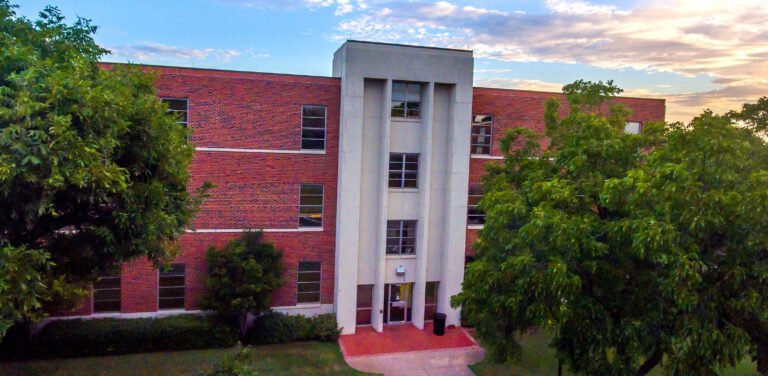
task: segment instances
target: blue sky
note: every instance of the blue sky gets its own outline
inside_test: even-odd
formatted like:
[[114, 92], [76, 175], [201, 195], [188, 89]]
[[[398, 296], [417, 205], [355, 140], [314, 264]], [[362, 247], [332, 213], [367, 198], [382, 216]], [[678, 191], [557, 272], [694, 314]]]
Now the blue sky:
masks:
[[143, 1], [27, 0], [20, 4], [19, 13], [31, 19], [47, 4], [58, 6], [70, 20], [78, 16], [91, 19], [100, 27], [96, 37], [98, 43], [114, 52], [104, 60], [330, 76], [332, 54], [347, 37], [352, 39], [473, 49], [476, 57], [475, 85], [557, 91], [564, 84], [578, 79], [601, 80], [612, 79], [630, 95], [668, 98], [668, 120], [688, 120], [706, 106], [724, 112], [768, 93], [768, 4], [755, 0], [710, 1], [678, 0], [631, 1], [533, 0], [512, 1], [490, 0], [468, 1], [392, 0], [227, 0]]

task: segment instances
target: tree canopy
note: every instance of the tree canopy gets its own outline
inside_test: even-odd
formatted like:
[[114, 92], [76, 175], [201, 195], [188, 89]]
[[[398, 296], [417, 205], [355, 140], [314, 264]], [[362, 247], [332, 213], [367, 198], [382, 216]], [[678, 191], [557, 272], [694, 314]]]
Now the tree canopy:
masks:
[[[617, 91], [608, 84], [581, 81], [565, 90], [571, 108], [565, 118], [558, 117], [559, 102], [553, 99], [546, 104], [546, 134], [538, 135], [527, 129], [514, 129], [503, 137], [504, 164], [488, 166], [484, 184], [486, 193], [479, 206], [488, 214], [475, 246], [479, 257], [468, 266], [462, 292], [453, 298], [453, 304], [461, 306], [496, 360], [508, 360], [521, 354], [516, 336], [534, 328], [552, 330], [559, 360], [575, 373], [608, 375], [645, 374], [664, 361], [664, 371], [676, 374], [711, 375], [751, 354], [758, 355], [754, 327], [766, 328], [766, 256], [768, 212], [768, 147], [754, 130], [734, 124], [731, 116], [719, 116], [707, 111], [687, 124], [646, 123], [640, 136], [623, 133], [626, 109], [610, 101]], [[550, 140], [546, 148], [540, 142], [544, 135]], [[608, 111], [594, 111], [607, 106]]]
[[47, 270], [38, 268], [47, 283], [64, 278], [68, 284], [88, 280], [107, 268], [136, 257], [146, 257], [159, 264], [173, 254], [175, 241], [183, 232], [205, 187], [196, 195], [187, 188], [193, 148], [187, 141], [187, 130], [176, 122], [158, 98], [153, 82], [154, 76], [133, 67], [103, 70], [97, 61], [108, 52], [93, 41], [96, 27], [81, 17], [69, 25], [56, 7], [46, 7], [35, 22], [16, 15], [13, 6], [6, 0], [0, 1], [0, 157], [0, 246], [25, 250], [43, 250], [50, 265]]

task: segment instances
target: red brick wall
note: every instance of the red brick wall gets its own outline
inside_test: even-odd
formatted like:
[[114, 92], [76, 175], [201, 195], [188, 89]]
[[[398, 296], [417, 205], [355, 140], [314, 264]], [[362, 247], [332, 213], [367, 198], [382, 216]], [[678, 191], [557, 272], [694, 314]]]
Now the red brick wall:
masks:
[[[502, 155], [499, 141], [506, 130], [519, 127], [528, 127], [542, 134], [545, 130], [544, 115], [544, 106], [547, 99], [554, 97], [558, 98], [562, 104], [561, 115], [565, 115], [568, 109], [562, 94], [530, 91], [483, 88], [474, 88], [473, 97], [473, 114], [494, 115], [492, 155], [498, 157]], [[618, 98], [617, 102], [627, 105], [634, 113], [627, 120], [643, 122], [660, 121], [665, 119], [665, 100], [634, 98]], [[470, 162], [469, 184], [481, 183], [485, 172], [484, 166], [488, 163], [500, 163], [500, 160], [495, 160], [472, 158]], [[471, 246], [477, 238], [479, 230], [468, 229], [466, 254], [471, 256], [475, 253]], [[544, 139], [541, 143], [545, 145], [549, 142]]]

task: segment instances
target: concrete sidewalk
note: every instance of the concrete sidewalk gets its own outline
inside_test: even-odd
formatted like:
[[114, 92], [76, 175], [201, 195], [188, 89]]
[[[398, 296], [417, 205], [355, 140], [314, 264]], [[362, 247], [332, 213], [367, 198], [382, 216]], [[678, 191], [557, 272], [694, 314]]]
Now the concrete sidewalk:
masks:
[[376, 355], [370, 355], [345, 358], [348, 364], [359, 371], [382, 374], [386, 376], [404, 375], [415, 376], [472, 376], [473, 374], [467, 365], [476, 363], [482, 360], [484, 356], [484, 352], [482, 348], [475, 346], [470, 347], [395, 353]]

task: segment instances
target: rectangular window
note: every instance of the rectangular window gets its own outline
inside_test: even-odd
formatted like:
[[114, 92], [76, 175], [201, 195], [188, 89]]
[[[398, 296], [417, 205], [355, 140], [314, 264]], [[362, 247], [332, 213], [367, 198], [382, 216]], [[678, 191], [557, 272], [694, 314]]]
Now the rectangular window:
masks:
[[392, 95], [391, 116], [394, 118], [420, 118], [421, 83], [411, 83], [396, 81], [392, 83]]
[[158, 306], [159, 310], [185, 309], [185, 264], [173, 264], [169, 269], [159, 271], [159, 277]]
[[391, 188], [418, 188], [418, 178], [419, 154], [412, 154], [390, 153], [389, 170], [389, 182], [388, 186]]
[[483, 188], [482, 184], [470, 184], [468, 192], [468, 216], [467, 223], [470, 225], [484, 225], [486, 217], [485, 213], [481, 211], [478, 207], [478, 205], [483, 196]]
[[177, 123], [187, 127], [188, 121], [188, 99], [168, 98], [161, 98], [161, 102], [168, 104], [168, 113], [175, 115], [177, 119]]
[[439, 284], [438, 282], [427, 282], [426, 285], [425, 297], [425, 301], [424, 320], [427, 321], [432, 320], [437, 307], [438, 288]]
[[96, 281], [93, 286], [93, 313], [117, 312], [121, 312], [121, 277], [119, 269], [113, 272], [101, 275]]
[[471, 129], [471, 154], [476, 155], [491, 155], [492, 145], [492, 135], [493, 115], [474, 115], [473, 117]]
[[416, 221], [412, 220], [391, 220], [387, 222], [386, 254], [397, 255], [411, 255], [415, 254], [416, 233]]
[[321, 266], [321, 262], [308, 262], [299, 262], [298, 267], [297, 298], [297, 303], [320, 303]]
[[641, 122], [633, 121], [627, 121], [624, 130], [626, 134], [640, 134], [642, 131], [642, 124]]
[[323, 202], [323, 185], [317, 184], [302, 184], [300, 188], [299, 215], [299, 227], [322, 227]]
[[305, 150], [325, 150], [326, 114], [326, 107], [324, 106], [304, 105], [306, 106], [302, 106], [302, 122], [301, 126], [302, 132], [301, 148]]
[[371, 321], [373, 296], [373, 285], [358, 285], [357, 290], [357, 302], [356, 325], [370, 325]]

